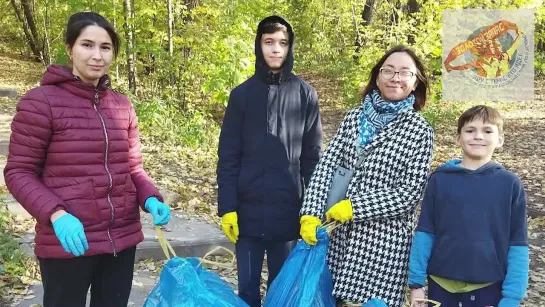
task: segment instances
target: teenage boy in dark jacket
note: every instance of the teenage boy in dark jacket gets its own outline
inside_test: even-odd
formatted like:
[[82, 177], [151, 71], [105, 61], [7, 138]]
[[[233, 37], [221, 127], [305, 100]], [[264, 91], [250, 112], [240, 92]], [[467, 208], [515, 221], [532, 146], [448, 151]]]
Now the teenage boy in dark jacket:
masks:
[[316, 90], [292, 73], [293, 61], [294, 34], [291, 25], [280, 16], [270, 16], [259, 22], [255, 43], [255, 74], [232, 91], [226, 111], [220, 136], [218, 153], [219, 159], [217, 170], [219, 214], [222, 218], [222, 228], [226, 235], [236, 246], [239, 287], [239, 296], [251, 306], [261, 306], [260, 287], [261, 270], [265, 252], [267, 253], [267, 264], [269, 272], [268, 285], [272, 283], [298, 238], [299, 230], [299, 215], [304, 187], [309, 183], [311, 175], [320, 157], [322, 138], [322, 132]]

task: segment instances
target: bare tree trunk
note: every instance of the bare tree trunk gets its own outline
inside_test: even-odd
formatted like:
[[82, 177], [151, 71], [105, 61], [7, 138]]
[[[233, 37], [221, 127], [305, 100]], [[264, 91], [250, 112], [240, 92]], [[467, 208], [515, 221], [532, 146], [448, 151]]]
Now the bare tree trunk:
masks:
[[136, 62], [134, 48], [134, 5], [132, 0], [124, 0], [124, 15], [125, 21], [124, 25], [127, 44], [126, 52], [128, 64], [128, 71], [129, 89], [132, 94], [136, 94]]
[[[169, 53], [170, 61], [172, 64], [173, 58], [173, 17], [172, 0], [167, 0], [168, 12], [168, 35]], [[170, 86], [173, 87], [174, 85], [174, 76], [173, 69], [172, 65], [169, 66], [170, 72]]]
[[21, 3], [23, 10], [24, 15], [31, 34], [38, 51], [42, 62], [45, 62], [43, 56], [42, 45], [40, 41], [40, 37], [36, 25], [32, 9], [29, 0], [21, 0]]
[[417, 0], [408, 0], [407, 7], [409, 15], [410, 14], [417, 13], [420, 9], [421, 5], [419, 4]]
[[[395, 27], [399, 25], [400, 16], [399, 11], [404, 11], [403, 8], [403, 4], [399, 3], [400, 2], [395, 2], [390, 6], [389, 19], [388, 17], [390, 27]], [[393, 31], [389, 33], [393, 35]]]
[[15, 13], [17, 19], [22, 25], [24, 33], [30, 48], [35, 60], [39, 62], [41, 61], [40, 53], [37, 45], [32, 36], [29, 28], [21, 11], [21, 9], [15, 1], [16, 0], [10, 0], [11, 3]]
[[[361, 25], [367, 26], [372, 25], [374, 8], [375, 4], [375, 0], [366, 0], [365, 3], [364, 8], [361, 14]], [[359, 56], [358, 55], [366, 42], [359, 28], [359, 22], [355, 14], [355, 9], [353, 5], [353, 13], [356, 31], [356, 39], [354, 43], [356, 47], [354, 58], [354, 60], [357, 60]]]
[[[421, 5], [419, 4], [417, 0], [408, 0], [407, 7], [407, 11], [408, 15], [414, 15], [414, 14], [419, 12]], [[416, 31], [411, 31], [407, 39], [409, 44], [411, 44], [411, 45], [416, 43], [416, 39], [415, 35]], [[419, 24], [415, 24], [416, 27]]]
[[356, 9], [354, 5], [352, 5], [352, 13], [355, 31], [356, 33], [356, 39], [354, 44], [356, 48], [355, 53], [353, 57], [354, 61], [357, 61], [359, 57], [359, 55], [358, 55], [360, 51], [363, 46], [362, 37], [359, 27], [359, 18], [357, 14], [356, 13]]
[[[184, 4], [189, 14], [185, 14], [181, 22], [177, 20], [177, 30], [183, 33], [185, 25], [186, 25], [192, 21], [192, 18], [190, 12], [194, 9], [201, 5], [199, 0], [183, 0], [183, 4]], [[191, 48], [187, 46], [180, 46], [183, 59], [180, 65], [178, 65], [177, 74], [181, 80], [183, 79], [185, 71], [185, 64], [191, 56], [192, 52]], [[187, 85], [182, 81], [177, 84], [178, 88], [178, 92], [180, 97], [178, 106], [182, 110], [186, 110], [188, 105], [188, 101], [186, 95], [186, 91], [185, 89]], [[182, 33], [178, 35], [183, 35]]]
[[50, 25], [49, 7], [50, 6], [46, 4], [45, 8], [45, 12], [43, 20], [44, 32], [44, 54], [45, 58], [44, 61], [46, 66], [51, 65], [52, 61], [51, 54], [51, 50], [49, 37], [48, 30], [47, 30]]
[[188, 8], [188, 10], [191, 10], [199, 6], [200, 5], [199, 0], [186, 0], [186, 4]]
[[[117, 2], [118, 1], [114, 0], [112, 2], [114, 12], [113, 25], [114, 29], [118, 30], [117, 29]], [[119, 62], [117, 59], [115, 62], [115, 78], [116, 82], [119, 82]], [[119, 56], [118, 54], [117, 56]]]
[[327, 1], [329, 0], [324, 0], [323, 7], [324, 5], [324, 9], [322, 17], [322, 32], [326, 31], [325, 30], [325, 20], [327, 9]]
[[130, 16], [131, 18], [130, 27], [132, 35], [132, 43], [133, 65], [134, 87], [133, 86], [134, 91], [134, 95], [138, 93], [137, 88], [138, 75], [137, 68], [137, 54], [135, 50], [136, 48], [136, 42], [137, 44], [136, 36], [135, 27], [136, 29], [135, 20], [135, 0], [130, 0]]
[[372, 19], [374, 10], [375, 0], [366, 0], [365, 6], [361, 16], [363, 22], [361, 23], [365, 26], [373, 24], [372, 23]]
[[[545, 36], [543, 35], [542, 34], [540, 39], [539, 37], [538, 40], [536, 43], [536, 51], [539, 52], [545, 52]], [[545, 21], [540, 22], [542, 23], [537, 23], [535, 27], [534, 34], [535, 32], [536, 36], [540, 36], [538, 34], [545, 31]]]

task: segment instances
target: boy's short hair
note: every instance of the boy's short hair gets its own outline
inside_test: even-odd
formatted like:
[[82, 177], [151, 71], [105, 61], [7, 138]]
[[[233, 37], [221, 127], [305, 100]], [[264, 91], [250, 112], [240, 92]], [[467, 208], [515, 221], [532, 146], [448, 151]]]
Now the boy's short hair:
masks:
[[279, 22], [270, 21], [272, 22], [267, 22], [263, 24], [260, 32], [264, 34], [271, 34], [279, 31], [283, 31], [289, 34], [288, 29], [284, 24], [283, 24]]
[[499, 134], [503, 134], [503, 119], [499, 112], [495, 109], [491, 107], [483, 105], [479, 105], [472, 107], [464, 112], [462, 114], [459, 118], [457, 124], [457, 133], [460, 134], [463, 126], [472, 121], [479, 119], [483, 120], [483, 122], [492, 124], [498, 127]]

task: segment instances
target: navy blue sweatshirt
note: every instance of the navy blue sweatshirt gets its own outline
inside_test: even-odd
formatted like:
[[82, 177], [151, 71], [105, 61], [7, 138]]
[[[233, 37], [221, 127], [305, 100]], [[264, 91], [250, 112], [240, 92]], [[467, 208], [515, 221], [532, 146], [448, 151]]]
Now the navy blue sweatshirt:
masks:
[[[299, 238], [299, 211], [301, 207], [304, 186], [308, 184], [313, 171], [320, 158], [322, 142], [322, 130], [319, 112], [317, 94], [314, 88], [292, 73], [294, 35], [290, 23], [277, 16], [271, 16], [260, 22], [255, 41], [255, 51], [256, 57], [255, 74], [231, 92], [222, 127], [219, 141], [217, 174], [219, 215], [237, 211], [240, 235], [271, 240], [293, 240]], [[265, 62], [261, 48], [262, 26], [268, 21], [275, 21], [287, 26], [290, 42], [289, 53], [280, 73], [273, 74]]]
[[427, 268], [428, 274], [470, 283], [502, 282], [506, 277], [509, 246], [527, 246], [526, 196], [519, 178], [496, 162], [489, 162], [475, 171], [459, 167], [442, 166], [430, 177], [422, 206], [422, 211], [416, 231], [431, 234], [435, 236], [433, 247]]

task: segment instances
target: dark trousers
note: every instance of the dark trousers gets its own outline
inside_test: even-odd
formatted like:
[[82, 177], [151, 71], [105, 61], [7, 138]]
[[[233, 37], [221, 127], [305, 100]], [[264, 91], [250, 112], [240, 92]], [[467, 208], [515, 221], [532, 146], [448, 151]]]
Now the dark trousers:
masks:
[[296, 241], [283, 242], [262, 240], [257, 238], [241, 237], [235, 245], [237, 260], [239, 296], [243, 300], [251, 307], [261, 307], [261, 302], [260, 287], [261, 275], [265, 252], [267, 255], [268, 278], [267, 285], [270, 286], [280, 271], [285, 261], [296, 244]]
[[[497, 307], [502, 297], [501, 290], [502, 292], [502, 283], [499, 282], [486, 287], [465, 293], [451, 293], [445, 290], [429, 277], [428, 282], [428, 298], [440, 302], [442, 307]], [[429, 306], [433, 306], [431, 303]]]
[[110, 254], [64, 259], [38, 258], [40, 267], [44, 291], [43, 307], [85, 307], [89, 287], [91, 287], [90, 307], [114, 307], [127, 306], [132, 284], [136, 246], [119, 252], [116, 257]]

